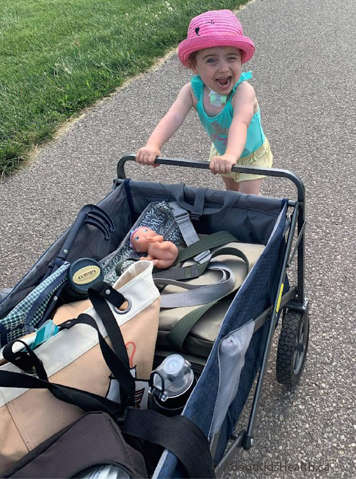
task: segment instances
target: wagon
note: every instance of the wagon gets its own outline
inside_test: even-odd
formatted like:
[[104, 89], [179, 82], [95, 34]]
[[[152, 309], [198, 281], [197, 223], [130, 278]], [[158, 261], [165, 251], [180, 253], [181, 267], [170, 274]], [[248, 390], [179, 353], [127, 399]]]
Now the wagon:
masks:
[[[16, 338], [35, 331], [53, 315], [59, 305], [69, 301], [65, 286], [68, 281], [68, 270], [84, 258], [98, 262], [106, 272], [118, 274], [118, 253], [127, 242], [133, 227], [157, 211], [173, 210], [173, 219], [185, 244], [180, 251], [181, 266], [188, 264], [190, 275], [181, 281], [191, 282], [200, 292], [208, 281], [214, 296], [212, 301], [196, 301], [184, 316], [184, 328], [181, 321], [181, 312], [187, 305], [162, 309], [155, 355], [155, 366], [172, 353], [179, 353], [191, 363], [195, 374], [196, 383], [181, 414], [199, 427], [208, 440], [216, 474], [220, 475], [237, 448], [250, 449], [253, 445], [258, 406], [274, 333], [279, 332], [276, 366], [276, 380], [288, 388], [295, 388], [301, 376], [307, 354], [309, 330], [308, 305], [304, 287], [305, 209], [305, 193], [302, 181], [290, 171], [236, 166], [232, 170], [288, 179], [296, 186], [296, 199], [263, 197], [176, 184], [153, 183], [125, 178], [125, 163], [136, 158], [129, 154], [119, 160], [112, 188], [97, 205], [84, 205], [72, 226], [55, 241], [13, 289], [0, 291], [0, 342], [2, 346]], [[174, 453], [164, 450], [152, 475], [157, 478], [176, 477], [181, 473]], [[208, 169], [207, 162], [157, 157], [157, 164], [187, 168]], [[236, 429], [240, 415], [255, 382], [253, 400], [247, 424]], [[216, 288], [231, 276], [235, 278], [233, 287], [215, 295]], [[205, 268], [216, 261], [225, 272], [216, 283], [216, 272]], [[161, 282], [165, 272], [156, 271], [155, 282], [166, 292], [170, 286]], [[130, 255], [120, 255], [120, 261], [135, 261]], [[231, 253], [234, 246], [240, 252]], [[163, 220], [162, 229], [168, 225]]]

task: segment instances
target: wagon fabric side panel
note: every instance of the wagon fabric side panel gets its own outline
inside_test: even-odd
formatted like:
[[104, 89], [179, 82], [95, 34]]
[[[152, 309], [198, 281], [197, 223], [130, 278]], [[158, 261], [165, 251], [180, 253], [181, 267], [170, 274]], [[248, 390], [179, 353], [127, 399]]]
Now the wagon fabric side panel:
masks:
[[[102, 232], [96, 228], [88, 224], [84, 224], [80, 230], [76, 239], [67, 257], [67, 261], [71, 262], [82, 257], [87, 257], [99, 260], [111, 252], [121, 241], [132, 224], [131, 211], [128, 205], [128, 201], [125, 186], [121, 184], [121, 187], [113, 190], [102, 200], [97, 204], [111, 217], [115, 229], [108, 240], [104, 239]], [[40, 284], [47, 272], [49, 264], [56, 258], [63, 244], [67, 234], [70, 228], [50, 246], [25, 275], [9, 293], [9, 294], [0, 300], [0, 318], [4, 317], [39, 284]]]
[[[203, 234], [208, 234], [224, 230], [228, 230], [236, 237], [239, 242], [261, 244], [266, 244], [275, 225], [276, 220], [281, 210], [281, 200], [256, 196], [245, 195], [230, 191], [213, 190], [201, 188], [195, 188], [182, 185], [169, 185], [130, 181], [126, 191], [131, 199], [128, 204], [132, 207], [132, 216], [136, 219], [141, 212], [145, 209], [150, 201], [176, 201], [183, 208], [190, 212], [191, 218], [198, 233]], [[201, 200], [197, 201], [198, 196]]]
[[[269, 321], [251, 337], [252, 331], [249, 325], [268, 307], [272, 304], [276, 293], [281, 268], [280, 266], [285, 247], [284, 234], [286, 222], [287, 202], [282, 200], [280, 213], [266, 246], [259, 260], [252, 269], [229, 307], [206, 365], [182, 414], [196, 423], [211, 440], [213, 433], [212, 426], [222, 423], [214, 459], [217, 464], [223, 455], [227, 443], [246, 401], [256, 374], [261, 364], [262, 357]], [[234, 368], [235, 378], [228, 378], [231, 385], [221, 384], [220, 368], [223, 363], [221, 349], [222, 342], [233, 333], [241, 330], [241, 348], [240, 367]], [[165, 451], [154, 474], [154, 478], [180, 477], [180, 472], [175, 457], [170, 453]], [[230, 399], [231, 389], [234, 394], [234, 399], [225, 405], [225, 411], [217, 411], [216, 404], [223, 408], [225, 398], [220, 394], [225, 394], [226, 399]]]

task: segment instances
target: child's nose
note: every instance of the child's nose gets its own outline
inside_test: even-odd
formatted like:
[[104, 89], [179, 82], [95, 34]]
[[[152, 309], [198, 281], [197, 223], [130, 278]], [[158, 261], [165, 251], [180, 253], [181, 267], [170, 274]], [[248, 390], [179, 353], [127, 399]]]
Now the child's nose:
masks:
[[223, 72], [228, 71], [229, 67], [228, 62], [227, 62], [223, 60], [221, 60], [219, 64], [219, 71]]

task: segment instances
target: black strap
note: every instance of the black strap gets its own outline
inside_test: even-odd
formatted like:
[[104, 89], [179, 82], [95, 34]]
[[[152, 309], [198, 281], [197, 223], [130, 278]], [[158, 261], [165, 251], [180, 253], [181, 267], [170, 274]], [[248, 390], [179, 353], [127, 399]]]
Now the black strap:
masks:
[[119, 307], [125, 302], [125, 298], [120, 292], [116, 290], [108, 283], [103, 281], [95, 284], [88, 290], [93, 293], [97, 293], [98, 297], [104, 298], [110, 302], [113, 306]]
[[[86, 324], [92, 327], [97, 331], [101, 352], [106, 363], [115, 378], [119, 381], [120, 389], [120, 401], [123, 406], [128, 405], [134, 405], [135, 386], [135, 382], [128, 365], [128, 361], [122, 361], [121, 357], [117, 356], [107, 343], [105, 339], [102, 335], [94, 319], [90, 316], [84, 313], [78, 316], [78, 318], [72, 320], [68, 320], [59, 325], [60, 329], [68, 329], [78, 324]], [[121, 333], [120, 329], [117, 325], [118, 332], [120, 335], [123, 349], [120, 356], [127, 358], [127, 352]]]
[[114, 289], [108, 284], [103, 282], [89, 289], [88, 293], [95, 310], [101, 319], [109, 337], [113, 348], [115, 352], [127, 369], [130, 370], [129, 361], [125, 344], [120, 329], [112, 312], [106, 301], [107, 300], [116, 307], [119, 308], [126, 300], [124, 296]]
[[113, 401], [92, 393], [67, 386], [47, 381], [21, 373], [6, 371], [0, 371], [0, 386], [5, 387], [10, 387], [32, 389], [48, 389], [56, 398], [79, 407], [85, 411], [103, 411], [113, 416], [120, 417], [123, 411], [122, 405]]
[[189, 478], [214, 478], [215, 474], [208, 440], [199, 427], [187, 418], [183, 416], [179, 416], [167, 417], [153, 410], [143, 410], [128, 408], [122, 428], [123, 432], [127, 434], [161, 446], [170, 451], [177, 457], [184, 467]]
[[[7, 344], [4, 348], [2, 353], [5, 360], [13, 364], [24, 371], [28, 373], [33, 373], [35, 372], [40, 379], [47, 380], [48, 378], [42, 362], [29, 346], [27, 343], [19, 339], [16, 339]], [[17, 352], [13, 352], [13, 347], [15, 343], [21, 343], [25, 349], [25, 351], [22, 350]]]

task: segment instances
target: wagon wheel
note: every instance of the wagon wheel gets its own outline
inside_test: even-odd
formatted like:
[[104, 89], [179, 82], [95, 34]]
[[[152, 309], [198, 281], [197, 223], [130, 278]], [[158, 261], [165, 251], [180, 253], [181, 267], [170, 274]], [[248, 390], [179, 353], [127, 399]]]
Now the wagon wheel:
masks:
[[282, 327], [278, 344], [276, 364], [276, 376], [278, 382], [285, 385], [290, 389], [297, 385], [303, 370], [307, 352], [309, 336], [309, 319], [307, 311], [303, 313], [287, 309], [284, 313], [282, 323]]

